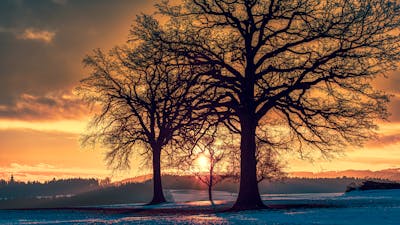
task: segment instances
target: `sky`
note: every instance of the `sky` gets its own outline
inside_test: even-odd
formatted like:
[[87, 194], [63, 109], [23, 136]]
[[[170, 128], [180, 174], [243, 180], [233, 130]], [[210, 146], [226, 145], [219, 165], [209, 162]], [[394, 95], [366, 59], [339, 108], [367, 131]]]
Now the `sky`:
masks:
[[[73, 91], [81, 79], [88, 75], [89, 71], [83, 67], [82, 59], [94, 49], [99, 48], [106, 50], [116, 45], [125, 43], [128, 38], [129, 29], [137, 14], [152, 12], [154, 1], [132, 0], [45, 0], [38, 1], [19, 0], [1, 0], [0, 5], [0, 178], [8, 179], [12, 173], [17, 180], [41, 180], [71, 177], [104, 177], [109, 176], [116, 180], [143, 174], [148, 171], [133, 163], [130, 171], [113, 171], [108, 169], [104, 161], [104, 149], [82, 149], [79, 143], [80, 134], [84, 132], [90, 116], [88, 107], [81, 103]], [[368, 142], [363, 148], [351, 148], [344, 154], [329, 160], [321, 159], [317, 156], [313, 161], [301, 160], [294, 154], [282, 154], [287, 164], [287, 171], [310, 171], [314, 172], [352, 169], [365, 170], [376, 170], [400, 167], [400, 91], [400, 72], [393, 72], [386, 78], [380, 78], [374, 82], [375, 86], [393, 95], [389, 108], [392, 115], [389, 122], [376, 121], [380, 124], [379, 139]]]

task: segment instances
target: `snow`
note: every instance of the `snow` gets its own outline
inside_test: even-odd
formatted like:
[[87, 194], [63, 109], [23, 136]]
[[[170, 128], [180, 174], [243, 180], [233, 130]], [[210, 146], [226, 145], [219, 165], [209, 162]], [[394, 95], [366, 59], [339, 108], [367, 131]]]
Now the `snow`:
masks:
[[[182, 190], [170, 189], [172, 190], [167, 190], [172, 196], [172, 201], [177, 202], [201, 201], [208, 201], [208, 192], [204, 190]], [[213, 199], [216, 200], [220, 200], [233, 201], [236, 199], [237, 195], [236, 193], [232, 193], [223, 191], [213, 191]]]
[[[107, 213], [103, 211], [51, 210], [28, 210], [24, 211], [6, 210], [0, 210], [0, 224], [130, 224], [249, 224], [298, 225], [314, 224], [319, 225], [400, 225], [400, 190], [380, 190], [378, 191], [371, 191], [344, 193], [325, 193], [262, 195], [263, 199], [267, 205], [284, 205], [288, 206], [300, 204], [322, 205], [327, 207], [289, 207], [285, 209], [275, 209], [239, 212], [222, 212], [207, 214], [203, 213], [195, 214], [180, 213], [172, 214], [152, 215], [136, 213]], [[124, 204], [100, 207], [104, 208], [118, 208], [149, 209], [172, 209], [183, 210], [189, 207], [200, 208], [210, 206], [204, 191], [188, 190], [167, 190], [175, 202], [168, 203], [155, 206], [144, 206], [140, 204]], [[214, 192], [217, 205], [231, 205], [237, 195], [226, 192]]]

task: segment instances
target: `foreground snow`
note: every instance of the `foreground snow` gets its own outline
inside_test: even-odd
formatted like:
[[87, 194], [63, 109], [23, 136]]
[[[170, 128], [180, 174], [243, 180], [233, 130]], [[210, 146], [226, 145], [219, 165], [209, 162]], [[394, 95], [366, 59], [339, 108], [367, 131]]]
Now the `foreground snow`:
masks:
[[[138, 204], [130, 204], [107, 206], [101, 206], [105, 208], [157, 209], [178, 209], [177, 214], [157, 215], [145, 215], [133, 213], [110, 213], [106, 211], [47, 210], [33, 211], [0, 211], [0, 224], [86, 224], [90, 223], [97, 224], [125, 224], [129, 223], [152, 224], [257, 224], [292, 225], [304, 225], [308, 224], [329, 225], [400, 225], [400, 190], [371, 191], [347, 193], [307, 194], [263, 195], [266, 205], [289, 206], [284, 209], [237, 212], [223, 212], [207, 214], [180, 214], [179, 209], [183, 210], [191, 207], [193, 208], [208, 207], [209, 203], [205, 200], [207, 196], [203, 191], [183, 190], [169, 190], [169, 195], [178, 203], [168, 203], [156, 206], [145, 206]], [[215, 192], [215, 196], [219, 205], [230, 205], [235, 198], [235, 194], [224, 192]], [[322, 206], [320, 207], [289, 207], [302, 204], [307, 205]]]

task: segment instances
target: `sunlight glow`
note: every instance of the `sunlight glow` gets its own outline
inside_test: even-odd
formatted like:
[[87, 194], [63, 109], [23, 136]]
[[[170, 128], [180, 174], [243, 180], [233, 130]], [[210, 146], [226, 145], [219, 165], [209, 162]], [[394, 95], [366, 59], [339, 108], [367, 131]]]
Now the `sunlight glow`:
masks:
[[209, 158], [206, 155], [202, 154], [197, 158], [196, 163], [197, 166], [200, 171], [204, 172], [209, 170], [210, 162]]

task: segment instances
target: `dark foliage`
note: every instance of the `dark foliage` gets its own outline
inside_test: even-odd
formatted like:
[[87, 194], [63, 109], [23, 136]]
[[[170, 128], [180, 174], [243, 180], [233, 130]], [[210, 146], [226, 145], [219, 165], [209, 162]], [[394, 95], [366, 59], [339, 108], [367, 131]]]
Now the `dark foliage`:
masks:
[[389, 181], [383, 182], [381, 180], [381, 182], [369, 180], [363, 182], [360, 184], [352, 183], [346, 187], [346, 192], [349, 192], [358, 190], [362, 191], [369, 190], [379, 190], [396, 189], [400, 189], [400, 183], [392, 182], [387, 182]]

